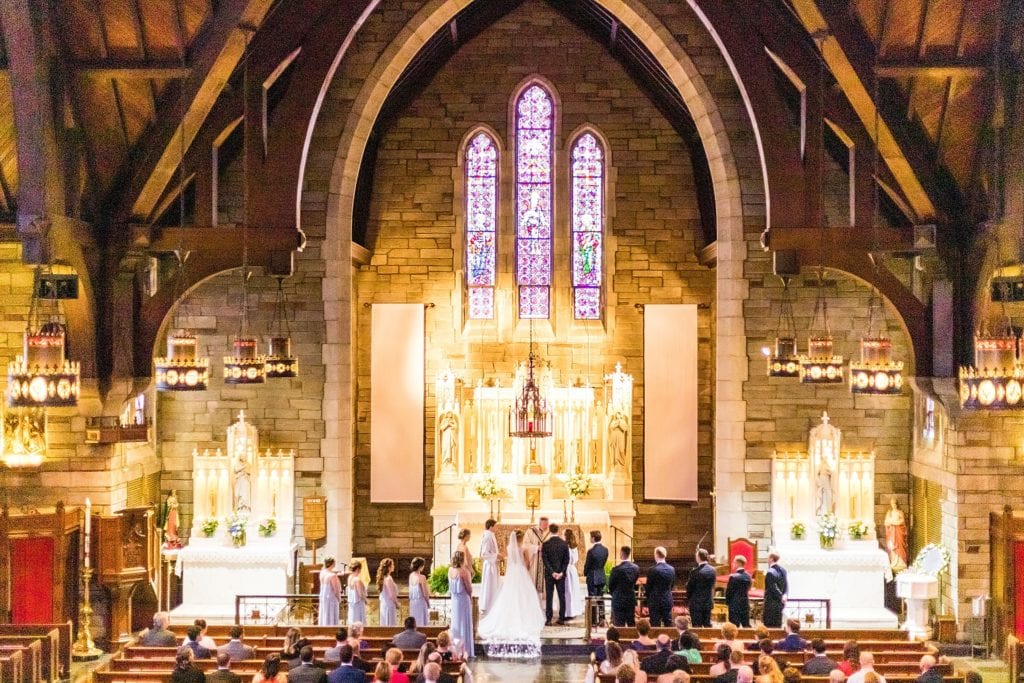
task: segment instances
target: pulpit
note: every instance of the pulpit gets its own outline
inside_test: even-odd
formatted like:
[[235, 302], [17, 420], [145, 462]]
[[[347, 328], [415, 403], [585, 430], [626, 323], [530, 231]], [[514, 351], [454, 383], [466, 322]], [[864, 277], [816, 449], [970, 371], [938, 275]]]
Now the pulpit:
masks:
[[159, 562], [159, 538], [156, 533], [152, 509], [148, 507], [136, 507], [122, 510], [116, 514], [96, 518], [94, 527], [97, 540], [96, 567], [98, 581], [111, 595], [110, 640], [112, 644], [125, 644], [132, 636], [132, 595], [140, 585], [155, 578]]
[[939, 596], [938, 575], [948, 569], [950, 558], [948, 552], [940, 546], [930, 544], [921, 550], [911, 567], [897, 575], [896, 582], [897, 596], [904, 599], [906, 604], [906, 619], [903, 627], [912, 639], [928, 639], [932, 633], [929, 610], [930, 601]]
[[0, 514], [0, 622], [19, 624], [42, 623], [60, 623], [77, 619], [77, 606], [79, 587], [79, 544], [82, 510], [78, 508], [65, 508], [61, 502], [55, 508], [40, 508], [28, 507], [12, 509], [4, 506]]

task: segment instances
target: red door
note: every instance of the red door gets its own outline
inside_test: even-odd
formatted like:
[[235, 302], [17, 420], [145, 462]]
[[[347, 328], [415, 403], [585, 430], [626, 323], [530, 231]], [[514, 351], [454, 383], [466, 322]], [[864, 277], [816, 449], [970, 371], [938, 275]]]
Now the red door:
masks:
[[1024, 637], [1024, 541], [1013, 541], [1013, 548], [1014, 570], [1014, 608], [1015, 622], [1014, 627], [1015, 635], [1019, 638]]
[[53, 612], [53, 567], [54, 539], [43, 537], [10, 540], [11, 559], [11, 588], [12, 620], [14, 624], [52, 623], [54, 619]]

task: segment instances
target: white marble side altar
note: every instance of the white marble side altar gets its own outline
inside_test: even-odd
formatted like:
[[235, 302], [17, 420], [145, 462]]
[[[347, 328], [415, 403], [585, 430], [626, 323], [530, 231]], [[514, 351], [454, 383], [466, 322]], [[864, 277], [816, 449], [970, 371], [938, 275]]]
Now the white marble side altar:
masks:
[[821, 549], [816, 538], [810, 540], [781, 542], [776, 547], [781, 556], [780, 564], [788, 570], [789, 598], [831, 599], [831, 627], [838, 629], [889, 629], [898, 627], [898, 617], [884, 607], [884, 583], [889, 567], [888, 555], [879, 548], [876, 541], [842, 541], [832, 550]]

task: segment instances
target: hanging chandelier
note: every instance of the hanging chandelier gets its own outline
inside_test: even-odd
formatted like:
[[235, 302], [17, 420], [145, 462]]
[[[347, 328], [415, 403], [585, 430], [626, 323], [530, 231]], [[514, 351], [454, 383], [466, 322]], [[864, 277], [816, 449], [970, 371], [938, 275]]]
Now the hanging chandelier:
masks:
[[[839, 384], [844, 382], [844, 358], [834, 353], [834, 342], [830, 329], [827, 310], [827, 302], [824, 295], [823, 269], [819, 267], [817, 294], [814, 312], [811, 321], [807, 352], [799, 356], [800, 378], [801, 383], [810, 384]], [[814, 328], [820, 312], [822, 327], [821, 332], [815, 333]]]
[[[249, 334], [248, 325], [248, 282], [251, 275], [247, 266], [247, 245], [243, 245], [243, 252], [242, 287], [242, 305], [239, 331], [232, 343], [233, 355], [224, 357], [224, 383], [228, 385], [239, 385], [262, 384], [266, 382], [266, 358], [258, 353], [258, 340]], [[243, 228], [243, 242], [245, 242], [245, 232]]]
[[[199, 356], [198, 337], [190, 330], [182, 327], [168, 333], [166, 344], [166, 356], [154, 358], [156, 381], [156, 390], [161, 391], [203, 391], [208, 388], [209, 378], [209, 358]], [[175, 290], [175, 299], [178, 298], [189, 253], [178, 251], [177, 255], [179, 264]], [[179, 320], [188, 316], [183, 311], [177, 314]], [[187, 305], [183, 301], [182, 308]]]
[[[860, 341], [860, 362], [851, 361], [849, 371], [849, 384], [851, 393], [856, 394], [881, 395], [892, 395], [901, 393], [903, 382], [903, 362], [892, 360], [892, 342], [885, 333], [884, 308], [880, 294], [873, 288], [869, 308], [869, 321], [867, 333]], [[883, 321], [877, 335], [874, 331], [876, 308], [881, 310]]]
[[42, 312], [44, 298], [40, 296], [40, 280], [43, 273], [43, 267], [37, 267], [35, 271], [32, 296], [26, 329], [23, 335], [23, 353], [8, 365], [7, 405], [11, 407], [72, 407], [77, 405], [80, 389], [80, 363], [66, 359], [66, 325], [57, 298], [45, 299], [52, 302], [52, 311], [47, 315]]
[[536, 382], [535, 375], [535, 366], [536, 356], [534, 352], [533, 331], [533, 323], [531, 319], [530, 326], [530, 332], [529, 351], [525, 381], [510, 410], [510, 418], [509, 435], [515, 438], [538, 439], [552, 436], [551, 418], [547, 402]]
[[1018, 352], [1019, 342], [1007, 320], [1007, 327], [1003, 334], [991, 334], [985, 329], [974, 336], [974, 366], [959, 368], [959, 389], [961, 406], [965, 408], [982, 409], [1012, 409], [1024, 407], [1024, 367], [1019, 363]]
[[298, 359], [292, 355], [290, 330], [286, 305], [283, 288], [283, 278], [279, 276], [274, 314], [271, 322], [268, 354], [266, 358], [266, 378], [293, 378], [298, 376]]
[[789, 277], [783, 277], [784, 290], [776, 332], [774, 350], [766, 346], [762, 350], [767, 360], [767, 373], [769, 377], [795, 378], [800, 376], [800, 359], [797, 349], [796, 332], [789, 287]]

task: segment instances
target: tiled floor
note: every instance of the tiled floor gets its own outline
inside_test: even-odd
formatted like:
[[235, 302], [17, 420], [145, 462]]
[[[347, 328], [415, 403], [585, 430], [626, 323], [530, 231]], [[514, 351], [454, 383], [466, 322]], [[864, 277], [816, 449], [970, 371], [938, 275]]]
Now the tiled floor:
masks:
[[475, 683], [583, 683], [586, 671], [586, 659], [545, 656], [543, 662], [519, 662], [479, 659], [471, 665]]

